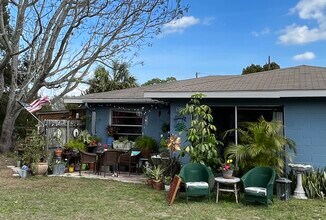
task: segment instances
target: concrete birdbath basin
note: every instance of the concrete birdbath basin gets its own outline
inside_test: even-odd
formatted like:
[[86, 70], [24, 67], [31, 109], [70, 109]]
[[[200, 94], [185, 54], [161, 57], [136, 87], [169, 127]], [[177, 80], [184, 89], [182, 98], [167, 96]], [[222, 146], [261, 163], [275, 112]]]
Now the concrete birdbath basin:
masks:
[[299, 164], [293, 164], [291, 163], [287, 165], [297, 174], [297, 183], [296, 188], [294, 192], [293, 198], [302, 199], [307, 199], [307, 197], [305, 194], [305, 192], [302, 185], [302, 173], [304, 173], [304, 172], [312, 169], [312, 167], [311, 165]]

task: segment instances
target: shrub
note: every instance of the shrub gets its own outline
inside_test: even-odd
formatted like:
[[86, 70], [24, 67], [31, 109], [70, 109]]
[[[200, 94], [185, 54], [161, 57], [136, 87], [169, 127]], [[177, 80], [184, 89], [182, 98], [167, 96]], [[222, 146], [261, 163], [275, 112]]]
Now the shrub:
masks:
[[306, 172], [303, 176], [302, 182], [303, 186], [304, 189], [307, 195], [307, 197], [312, 199], [314, 198], [318, 198], [325, 199], [326, 193], [326, 166], [325, 168], [320, 170], [318, 169], [315, 171]]
[[[284, 158], [291, 159], [291, 154], [284, 149], [288, 146], [288, 147], [295, 152], [295, 142], [289, 138], [285, 138], [282, 134], [283, 124], [279, 121], [274, 121], [268, 122], [262, 117], [256, 122], [246, 122], [242, 124], [242, 127], [237, 130], [239, 134], [239, 144], [232, 144], [226, 149], [225, 156], [235, 159], [241, 171], [245, 172], [252, 168], [256, 166], [268, 166], [274, 168], [278, 174], [282, 174], [284, 169], [284, 165], [285, 163]], [[235, 130], [233, 129], [226, 132], [228, 133]]]

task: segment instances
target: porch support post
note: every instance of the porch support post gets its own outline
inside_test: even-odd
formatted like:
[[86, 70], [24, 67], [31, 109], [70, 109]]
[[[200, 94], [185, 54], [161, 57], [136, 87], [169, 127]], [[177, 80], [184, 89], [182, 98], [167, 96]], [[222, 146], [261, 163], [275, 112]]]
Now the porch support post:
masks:
[[234, 121], [235, 125], [235, 143], [237, 146], [238, 142], [238, 130], [237, 132], [238, 124], [238, 113], [237, 106], [235, 106], [234, 109], [235, 113], [234, 111], [235, 117], [235, 123]]
[[96, 135], [96, 111], [92, 110], [92, 111], [91, 115], [92, 113], [91, 120], [91, 131], [92, 135]]

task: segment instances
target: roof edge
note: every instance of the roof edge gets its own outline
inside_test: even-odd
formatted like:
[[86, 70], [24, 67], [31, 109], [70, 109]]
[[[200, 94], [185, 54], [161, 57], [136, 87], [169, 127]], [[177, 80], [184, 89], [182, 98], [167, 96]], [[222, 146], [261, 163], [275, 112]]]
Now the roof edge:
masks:
[[176, 91], [170, 92], [145, 92], [144, 95], [145, 98], [190, 98], [193, 94], [198, 93], [202, 93], [206, 95], [206, 98], [292, 98], [303, 97], [301, 98], [308, 97], [326, 97], [326, 90], [280, 90], [276, 91], [230, 91], [210, 92], [206, 92], [202, 91], [196, 92], [174, 92]]

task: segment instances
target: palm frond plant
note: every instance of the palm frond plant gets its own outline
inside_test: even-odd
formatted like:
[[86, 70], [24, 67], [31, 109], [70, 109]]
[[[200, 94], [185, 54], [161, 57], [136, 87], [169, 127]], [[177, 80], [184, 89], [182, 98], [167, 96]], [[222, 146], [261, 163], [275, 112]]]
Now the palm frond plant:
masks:
[[[291, 160], [293, 153], [296, 153], [295, 142], [292, 140], [283, 136], [282, 132], [283, 126], [280, 121], [266, 121], [262, 115], [257, 122], [244, 122], [237, 130], [239, 137], [239, 144], [232, 143], [225, 151], [225, 156], [232, 158], [236, 160], [241, 171], [246, 171], [256, 166], [268, 166], [274, 168], [278, 174], [283, 174], [285, 163], [285, 159]], [[226, 132], [227, 133], [234, 131], [234, 129]], [[288, 146], [289, 151], [286, 150]]]

